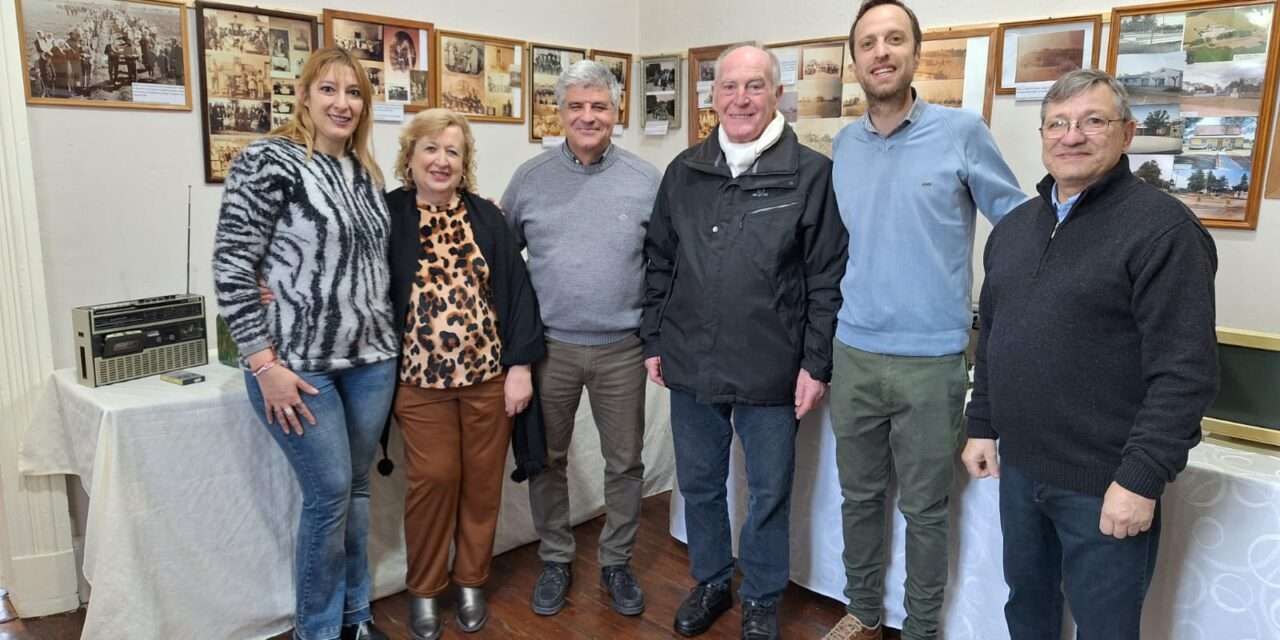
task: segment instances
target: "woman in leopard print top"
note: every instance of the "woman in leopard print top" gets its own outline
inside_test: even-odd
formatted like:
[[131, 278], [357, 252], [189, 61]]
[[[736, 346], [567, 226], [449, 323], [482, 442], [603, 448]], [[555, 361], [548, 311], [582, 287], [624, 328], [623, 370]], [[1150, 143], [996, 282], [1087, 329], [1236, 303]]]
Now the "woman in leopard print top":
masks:
[[[481, 588], [487, 580], [503, 484], [503, 471], [514, 418], [534, 403], [530, 365], [545, 355], [542, 323], [524, 263], [498, 207], [475, 195], [474, 141], [465, 118], [443, 108], [420, 112], [404, 127], [396, 171], [405, 186], [386, 195], [393, 222], [390, 252], [392, 299], [396, 321], [403, 324], [398, 382], [393, 411], [402, 430], [407, 470], [405, 530], [408, 560], [407, 587], [411, 594], [410, 627], [414, 639], [436, 639], [443, 628], [438, 599], [453, 583], [459, 587], [457, 618], [464, 631], [476, 631], [487, 621], [487, 610]], [[536, 456], [517, 441], [517, 460]], [[451, 542], [456, 549], [452, 571], [447, 564]]]

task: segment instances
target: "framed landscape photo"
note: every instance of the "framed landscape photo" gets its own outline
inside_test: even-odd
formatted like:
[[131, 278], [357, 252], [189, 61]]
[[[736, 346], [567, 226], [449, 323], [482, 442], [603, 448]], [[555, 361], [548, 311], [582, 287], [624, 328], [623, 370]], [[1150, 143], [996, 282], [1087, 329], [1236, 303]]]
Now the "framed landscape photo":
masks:
[[718, 117], [714, 110], [713, 93], [715, 61], [721, 53], [731, 45], [716, 45], [707, 47], [693, 48], [688, 50], [689, 76], [688, 80], [690, 125], [688, 132], [689, 145], [692, 146], [704, 140], [718, 124]]
[[682, 91], [681, 72], [682, 62], [679, 55], [644, 57], [640, 63], [643, 86], [643, 98], [641, 116], [641, 126], [646, 127], [649, 121], [664, 121], [668, 123], [668, 130], [679, 128], [681, 123], [681, 95]]
[[351, 52], [358, 58], [373, 87], [373, 101], [403, 105], [405, 112], [415, 112], [438, 105], [434, 89], [433, 40], [436, 36], [434, 24], [427, 22], [325, 9], [323, 13], [326, 46], [336, 46]]
[[188, 42], [186, 5], [180, 1], [154, 0], [15, 0], [16, 4], [25, 91], [27, 104], [173, 110], [191, 110], [190, 76], [186, 48]]
[[853, 74], [845, 40], [842, 36], [772, 44], [765, 47], [779, 59], [783, 91], [778, 103], [778, 109], [791, 125], [801, 143], [829, 157], [832, 153], [832, 143], [835, 136], [844, 125], [852, 121], [866, 109], [866, 100]]
[[1174, 196], [1188, 206], [1206, 226], [1255, 229], [1262, 191], [1257, 182], [1264, 172], [1275, 95], [1277, 38], [1275, 3], [1215, 1], [1123, 7], [1113, 10], [1107, 68], [1127, 90], [1138, 128], [1129, 150], [1130, 166], [1138, 177]]
[[923, 34], [920, 63], [911, 85], [930, 103], [973, 111], [990, 124], [996, 62], [996, 29], [992, 27], [958, 27], [943, 30], [927, 31]]
[[1015, 94], [1020, 90], [1042, 94], [1062, 75], [1078, 68], [1098, 68], [1102, 24], [1100, 15], [1005, 23], [998, 26], [996, 55], [998, 68], [996, 94]]
[[264, 135], [272, 128], [288, 121], [298, 107], [296, 83], [306, 62], [318, 44], [318, 23], [312, 16], [212, 3], [196, 3], [196, 14], [199, 79], [203, 100], [201, 104], [205, 178], [208, 183], [223, 183], [233, 159], [245, 146]]
[[456, 32], [440, 31], [437, 37], [437, 57], [441, 62], [437, 76], [437, 92], [441, 106], [467, 115], [469, 120], [520, 124], [524, 122], [523, 99], [524, 76], [523, 55], [526, 43], [510, 39]]
[[559, 76], [564, 69], [587, 58], [585, 49], [569, 48], [543, 44], [529, 43], [529, 50], [531, 74], [529, 97], [529, 142], [541, 142], [544, 137], [559, 137], [563, 135], [555, 94], [555, 86]]
[[630, 107], [632, 64], [632, 54], [598, 50], [591, 50], [589, 55], [590, 59], [600, 62], [610, 69], [617, 80], [622, 90], [618, 107], [619, 111], [617, 121], [624, 129], [629, 125]]

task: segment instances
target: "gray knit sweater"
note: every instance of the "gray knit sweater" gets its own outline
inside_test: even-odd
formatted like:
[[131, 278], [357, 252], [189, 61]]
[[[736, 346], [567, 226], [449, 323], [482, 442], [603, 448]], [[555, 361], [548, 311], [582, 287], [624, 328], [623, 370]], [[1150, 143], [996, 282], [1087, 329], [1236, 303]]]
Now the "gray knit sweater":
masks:
[[[253, 142], [238, 155], [227, 178], [215, 238], [213, 269], [218, 305], [242, 354], [248, 355], [270, 346], [296, 371], [321, 371], [341, 369], [389, 359], [399, 355], [398, 335], [392, 324], [387, 255], [390, 219], [382, 192], [350, 154], [340, 159], [317, 152], [308, 160], [304, 146], [275, 136]], [[257, 278], [261, 273], [276, 297], [269, 306], [260, 305]]]
[[639, 328], [644, 280], [643, 243], [661, 175], [652, 164], [613, 144], [599, 162], [586, 166], [579, 164], [563, 145], [543, 152], [520, 166], [511, 179], [500, 203], [521, 247], [528, 251], [528, 268], [549, 338], [579, 345], [600, 345], [619, 341]]

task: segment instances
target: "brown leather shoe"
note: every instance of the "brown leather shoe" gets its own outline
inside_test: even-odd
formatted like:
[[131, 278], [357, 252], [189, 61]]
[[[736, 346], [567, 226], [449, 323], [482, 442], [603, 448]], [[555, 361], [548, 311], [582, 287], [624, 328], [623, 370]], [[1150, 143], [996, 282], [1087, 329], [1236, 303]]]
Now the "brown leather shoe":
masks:
[[847, 614], [826, 634], [822, 640], [882, 640], [882, 625], [877, 624], [874, 628], [864, 625], [855, 615]]

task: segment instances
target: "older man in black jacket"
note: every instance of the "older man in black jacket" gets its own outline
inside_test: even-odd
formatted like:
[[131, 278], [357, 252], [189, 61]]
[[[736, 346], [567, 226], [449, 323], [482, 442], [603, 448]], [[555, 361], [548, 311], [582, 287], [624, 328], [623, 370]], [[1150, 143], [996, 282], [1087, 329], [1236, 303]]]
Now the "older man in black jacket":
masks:
[[740, 535], [739, 562], [742, 569], [743, 638], [777, 638], [776, 603], [789, 578], [789, 510], [797, 421], [820, 402], [830, 377], [835, 314], [841, 303], [839, 284], [845, 267], [847, 240], [831, 187], [831, 161], [801, 144], [776, 107], [781, 88], [777, 58], [757, 46], [739, 45], [726, 50], [715, 64], [714, 105], [720, 124], [707, 139], [671, 161], [660, 187], [646, 240], [647, 287], [641, 331], [650, 378], [671, 389], [671, 412], [679, 487], [685, 501], [691, 572], [698, 583], [677, 612], [674, 629], [685, 637], [701, 634], [732, 604], [728, 586], [734, 570], [725, 485], [734, 430], [743, 443], [750, 496], [747, 520]]

